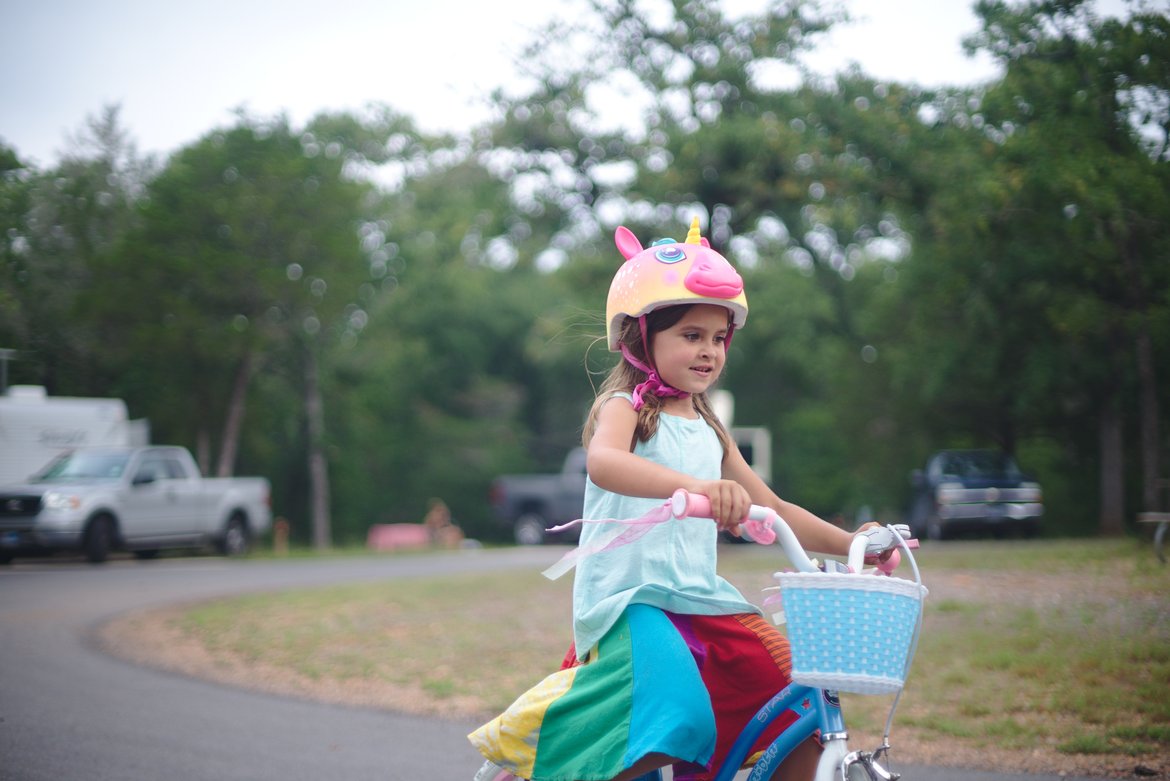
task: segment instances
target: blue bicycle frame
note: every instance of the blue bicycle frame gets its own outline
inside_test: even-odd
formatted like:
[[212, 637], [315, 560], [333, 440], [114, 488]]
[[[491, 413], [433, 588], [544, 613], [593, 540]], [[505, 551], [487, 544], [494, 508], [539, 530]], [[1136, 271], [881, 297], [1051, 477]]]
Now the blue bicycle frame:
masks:
[[740, 734], [714, 781], [730, 781], [738, 772], [752, 747], [769, 724], [789, 710], [797, 715], [796, 720], [768, 746], [749, 774], [749, 781], [768, 779], [792, 750], [819, 731], [823, 741], [830, 736], [844, 736], [845, 727], [837, 692], [812, 688], [798, 684], [791, 684], [766, 703]]
[[[791, 711], [796, 715], [796, 720], [768, 746], [752, 769], [747, 781], [761, 781], [769, 778], [792, 750], [819, 731], [822, 741], [845, 737], [845, 727], [837, 692], [812, 688], [793, 683], [777, 694], [759, 710], [735, 741], [723, 765], [719, 769], [714, 781], [731, 781], [741, 768], [753, 746], [767, 727], [784, 713]], [[640, 777], [637, 781], [662, 781], [661, 771], [656, 770]]]

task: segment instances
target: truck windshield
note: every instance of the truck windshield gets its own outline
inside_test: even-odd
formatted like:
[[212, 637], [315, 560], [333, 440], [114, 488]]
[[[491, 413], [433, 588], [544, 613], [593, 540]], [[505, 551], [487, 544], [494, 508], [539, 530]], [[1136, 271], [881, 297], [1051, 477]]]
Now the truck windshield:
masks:
[[967, 452], [955, 452], [946, 454], [942, 466], [943, 473], [967, 478], [988, 478], [1002, 476], [1016, 476], [1020, 472], [1013, 458], [1003, 453], [995, 451], [969, 451]]
[[116, 479], [122, 475], [129, 459], [129, 454], [123, 453], [95, 452], [84, 452], [80, 451], [63, 455], [49, 465], [35, 480], [42, 482], [49, 482], [76, 479]]

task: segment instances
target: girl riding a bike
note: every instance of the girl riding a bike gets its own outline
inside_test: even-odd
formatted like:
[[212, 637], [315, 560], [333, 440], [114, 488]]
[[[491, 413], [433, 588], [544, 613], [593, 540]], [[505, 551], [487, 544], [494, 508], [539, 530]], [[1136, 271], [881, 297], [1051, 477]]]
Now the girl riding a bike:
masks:
[[[583, 430], [588, 476], [573, 595], [574, 648], [564, 666], [521, 696], [506, 711], [468, 736], [473, 744], [492, 764], [519, 778], [546, 781], [630, 779], [671, 764], [675, 779], [707, 779], [728, 753], [735, 738], [772, 695], [789, 685], [791, 664], [787, 640], [734, 587], [715, 572], [719, 530], [736, 534], [752, 503], [770, 508], [786, 520], [804, 548], [832, 555], [847, 555], [853, 535], [780, 498], [753, 472], [714, 413], [707, 394], [723, 371], [733, 333], [744, 325], [749, 311], [740, 275], [700, 236], [697, 217], [685, 242], [662, 240], [644, 248], [627, 228], [617, 228], [614, 241], [625, 260], [610, 285], [606, 317], [608, 346], [622, 356], [600, 388]], [[633, 536], [621, 522], [646, 516], [679, 489], [708, 496], [714, 523], [691, 519], [659, 523]], [[790, 753], [780, 769], [785, 779], [812, 779], [820, 749], [816, 739], [806, 740]], [[760, 751], [790, 724], [782, 718], [769, 726], [754, 745]]]

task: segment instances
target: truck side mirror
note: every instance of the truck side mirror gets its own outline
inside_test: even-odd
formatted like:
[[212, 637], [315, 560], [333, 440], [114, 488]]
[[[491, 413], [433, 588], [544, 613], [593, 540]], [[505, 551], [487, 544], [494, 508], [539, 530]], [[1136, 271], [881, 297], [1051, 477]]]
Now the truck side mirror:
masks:
[[147, 472], [143, 473], [141, 472], [136, 474], [132, 481], [132, 485], [136, 486], [150, 484], [155, 481], [155, 475], [151, 472]]

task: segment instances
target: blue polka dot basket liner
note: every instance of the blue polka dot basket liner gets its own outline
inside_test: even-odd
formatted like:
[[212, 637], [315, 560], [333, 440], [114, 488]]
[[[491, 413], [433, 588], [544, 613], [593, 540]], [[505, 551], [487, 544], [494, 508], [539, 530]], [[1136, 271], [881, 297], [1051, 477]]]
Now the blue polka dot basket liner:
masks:
[[795, 682], [812, 687], [864, 694], [887, 694], [901, 691], [913, 655], [927, 589], [919, 583], [899, 578], [862, 574], [811, 572], [776, 573], [783, 601], [783, 612], [793, 659], [792, 677]]

